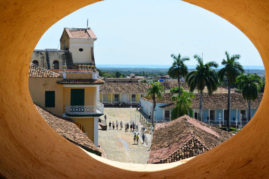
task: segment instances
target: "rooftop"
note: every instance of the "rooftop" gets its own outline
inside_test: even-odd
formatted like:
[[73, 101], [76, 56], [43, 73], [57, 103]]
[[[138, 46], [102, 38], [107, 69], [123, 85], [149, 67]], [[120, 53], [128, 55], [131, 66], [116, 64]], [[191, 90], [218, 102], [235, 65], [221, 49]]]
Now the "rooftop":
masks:
[[29, 75], [29, 77], [34, 78], [60, 78], [61, 76], [61, 74], [59, 73], [54, 72], [41, 67], [39, 67], [33, 64], [30, 64]]
[[107, 83], [112, 83], [110, 82], [117, 83], [138, 83], [140, 80], [140, 78], [106, 78], [105, 81]]
[[106, 80], [106, 83], [100, 87], [100, 93], [105, 94], [115, 94], [132, 93], [136, 94], [138, 93], [142, 94], [147, 93], [147, 91], [150, 86], [150, 84], [146, 83], [141, 83], [123, 82], [117, 83], [119, 82], [107, 82]]
[[84, 38], [86, 39], [90, 38], [94, 40], [98, 39], [97, 38], [93, 31], [92, 32], [91, 28], [65, 28], [66, 31], [70, 39], [71, 38]]
[[231, 134], [225, 131], [216, 128], [199, 121], [188, 116], [183, 116], [175, 120], [167, 123], [160, 123], [156, 124], [154, 132], [153, 137], [148, 163], [167, 163], [177, 161], [186, 158], [194, 156], [207, 151], [213, 148], [226, 140], [232, 136]]
[[[227, 93], [216, 93], [211, 95], [211, 96], [204, 92], [203, 97], [203, 108], [206, 109], [216, 110], [217, 109], [226, 109], [227, 107]], [[241, 93], [235, 92], [236, 93], [231, 93], [231, 108], [234, 109], [241, 109], [243, 110], [248, 108], [248, 104], [246, 100], [245, 101]], [[163, 108], [167, 109], [171, 109], [175, 107], [175, 105], [171, 98], [172, 97], [170, 93], [166, 93], [162, 99], [158, 101], [158, 103], [171, 104], [169, 105], [164, 105]], [[200, 94], [194, 94], [194, 98], [192, 101], [192, 108], [195, 109], [199, 109], [200, 99]], [[264, 94], [260, 93], [257, 99], [251, 102], [251, 107], [254, 108], [258, 108], [259, 105], [262, 99], [263, 95]]]
[[59, 134], [65, 138], [69, 141], [77, 145], [90, 152], [100, 155], [102, 154], [101, 150], [95, 146], [93, 142], [77, 127], [77, 125], [72, 122], [55, 116], [48, 112], [37, 106], [36, 107], [37, 109], [42, 116], [49, 125], [52, 128]]

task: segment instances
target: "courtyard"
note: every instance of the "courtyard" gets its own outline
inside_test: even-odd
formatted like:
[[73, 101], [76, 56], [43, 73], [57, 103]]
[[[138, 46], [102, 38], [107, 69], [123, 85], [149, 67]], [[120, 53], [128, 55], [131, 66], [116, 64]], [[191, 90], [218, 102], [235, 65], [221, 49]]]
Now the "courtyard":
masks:
[[[105, 131], [101, 130], [98, 131], [99, 139], [99, 144], [101, 148], [105, 153], [104, 157], [111, 160], [130, 163], [139, 163], [143, 164], [147, 163], [149, 156], [149, 152], [151, 140], [151, 135], [147, 133], [146, 136], [146, 142], [143, 144], [141, 136], [141, 130], [142, 126], [140, 122], [139, 122], [141, 117], [139, 112], [134, 108], [105, 108], [104, 113], [107, 118], [106, 123], [112, 122], [116, 123], [117, 120], [119, 124], [122, 120], [123, 126], [127, 123], [133, 122], [138, 125], [138, 132], [140, 136], [138, 144], [134, 143], [133, 139], [134, 133], [129, 130], [126, 133], [124, 127], [121, 130], [119, 126], [119, 128], [113, 130], [112, 127]], [[102, 116], [101, 119], [104, 120], [104, 116]]]

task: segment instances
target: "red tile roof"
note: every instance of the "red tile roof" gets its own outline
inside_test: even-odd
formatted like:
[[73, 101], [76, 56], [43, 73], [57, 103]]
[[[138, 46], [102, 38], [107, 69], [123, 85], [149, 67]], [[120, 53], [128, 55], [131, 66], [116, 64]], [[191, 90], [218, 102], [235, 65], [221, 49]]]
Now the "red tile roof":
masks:
[[93, 31], [89, 28], [85, 29], [87, 28], [65, 28], [66, 31], [70, 39], [71, 38], [93, 38], [91, 39], [96, 40], [97, 38]]
[[100, 149], [96, 147], [92, 141], [77, 127], [77, 125], [70, 121], [57, 117], [41, 108], [37, 106], [36, 107], [37, 109], [42, 116], [45, 120], [50, 126], [52, 128], [59, 134], [71, 142], [81, 147], [90, 152], [94, 153], [98, 155], [102, 155], [102, 153]]
[[51, 71], [41, 67], [39, 67], [33, 64], [30, 65], [29, 73], [29, 77], [34, 78], [60, 78], [61, 76], [61, 74]]
[[[217, 109], [226, 109], [227, 107], [227, 93], [220, 93], [212, 94], [211, 96], [204, 92], [203, 97], [203, 108], [206, 109], [216, 110]], [[246, 100], [245, 101], [241, 93], [235, 92], [231, 94], [231, 108], [234, 109], [239, 109], [243, 110], [248, 108], [248, 104]], [[162, 108], [168, 109], [171, 109], [175, 107], [175, 104], [172, 103], [174, 103], [171, 99], [172, 97], [170, 93], [166, 93], [160, 101], [156, 100], [160, 103], [171, 104], [173, 105], [166, 105]], [[199, 109], [200, 99], [200, 94], [194, 94], [194, 98], [192, 101], [192, 108], [195, 109]], [[263, 95], [264, 94], [260, 93], [257, 99], [251, 102], [251, 107], [254, 109], [258, 108], [259, 105], [262, 99]], [[150, 99], [146, 99], [150, 101], [152, 100]]]
[[148, 163], [167, 163], [177, 161], [186, 158], [194, 156], [209, 150], [228, 139], [232, 135], [225, 131], [216, 128], [192, 118], [188, 116], [183, 116], [175, 120], [167, 123], [156, 124], [154, 132], [153, 137]]
[[105, 94], [122, 94], [127, 93], [140, 94], [146, 94], [148, 89], [151, 85], [147, 83], [138, 82], [140, 83], [126, 82], [107, 82], [106, 80], [106, 83], [100, 87], [100, 93]]

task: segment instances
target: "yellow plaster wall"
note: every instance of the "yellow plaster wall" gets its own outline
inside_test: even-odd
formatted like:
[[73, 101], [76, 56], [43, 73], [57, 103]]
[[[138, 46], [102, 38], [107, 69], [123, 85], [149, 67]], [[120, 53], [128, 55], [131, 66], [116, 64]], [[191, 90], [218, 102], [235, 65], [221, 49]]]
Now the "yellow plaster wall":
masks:
[[[51, 112], [54, 114], [61, 116], [62, 116], [63, 112], [63, 89], [62, 85], [57, 84], [57, 81], [61, 80], [58, 78], [29, 78], [29, 90], [31, 94], [32, 99], [34, 102], [34, 103]], [[45, 107], [45, 91], [55, 91], [55, 107]]]
[[72, 116], [72, 120], [76, 122], [74, 123], [79, 123], [82, 127], [83, 125], [83, 129], [85, 130], [87, 136], [93, 141], [94, 141], [94, 118], [73, 118]]
[[86, 72], [69, 72], [67, 73], [66, 74], [66, 78], [69, 79], [92, 79], [92, 73]]
[[[242, 178], [269, 178], [269, 172], [269, 118], [269, 97], [267, 84], [265, 90], [264, 96], [259, 108], [253, 118], [244, 129], [227, 141], [212, 150], [197, 157], [182, 165], [169, 169], [157, 171], [130, 171], [117, 168], [101, 162], [89, 156], [83, 151], [60, 136], [43, 120], [33, 105], [28, 87], [28, 75], [30, 59], [34, 48], [42, 35], [48, 28], [63, 17], [80, 8], [94, 2], [93, 0], [46, 0], [42, 1], [32, 0], [0, 0], [0, 63], [1, 67], [0, 74], [0, 156], [0, 177], [13, 178], [127, 178]], [[235, 25], [247, 35], [257, 48], [264, 62], [266, 74], [266, 83], [268, 82], [269, 76], [267, 72], [269, 67], [269, 0], [187, 0], [192, 3], [205, 8], [225, 18]]]
[[113, 94], [107, 94], [108, 100], [108, 102], [112, 102], [111, 99], [111, 95]]
[[141, 96], [139, 95], [141, 94], [136, 94], [136, 102], [139, 102]]

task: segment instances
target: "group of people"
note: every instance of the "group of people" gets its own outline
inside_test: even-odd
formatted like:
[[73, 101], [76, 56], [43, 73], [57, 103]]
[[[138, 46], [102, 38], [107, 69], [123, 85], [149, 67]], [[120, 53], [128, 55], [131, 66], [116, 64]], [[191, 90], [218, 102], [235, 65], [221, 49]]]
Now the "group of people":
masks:
[[116, 122], [112, 121], [112, 123], [110, 120], [109, 125], [109, 129], [113, 129], [114, 131], [114, 129], [118, 130], [118, 129], [122, 130], [123, 126], [123, 125], [122, 121], [118, 122], [116, 119]]
[[[133, 136], [134, 144], [137, 144], [138, 146], [139, 142], [139, 133], [134, 132], [134, 138]], [[142, 136], [142, 144], [144, 144], [145, 140], [145, 135], [143, 131], [141, 138]]]
[[138, 125], [133, 122], [129, 123], [131, 124], [127, 123], [125, 125], [125, 131], [126, 133], [129, 129], [130, 127], [130, 132], [134, 132], [135, 130], [138, 131]]
[[[131, 133], [132, 131], [134, 134], [133, 141], [134, 139], [134, 144], [139, 144], [139, 135], [138, 130], [139, 132], [138, 125], [133, 121], [132, 120], [129, 124], [129, 122], [125, 123], [125, 132], [128, 132], [129, 128]], [[114, 123], [114, 121], [109, 121], [108, 126], [109, 128], [107, 129], [114, 130], [122, 130], [123, 128], [123, 123], [121, 120], [119, 123], [117, 119]], [[141, 129], [142, 136], [141, 134], [142, 142], [143, 145], [145, 141], [145, 136], [144, 131], [145, 133], [145, 129], [143, 126]], [[104, 115], [105, 122], [106, 124], [107, 117], [108, 116]]]

